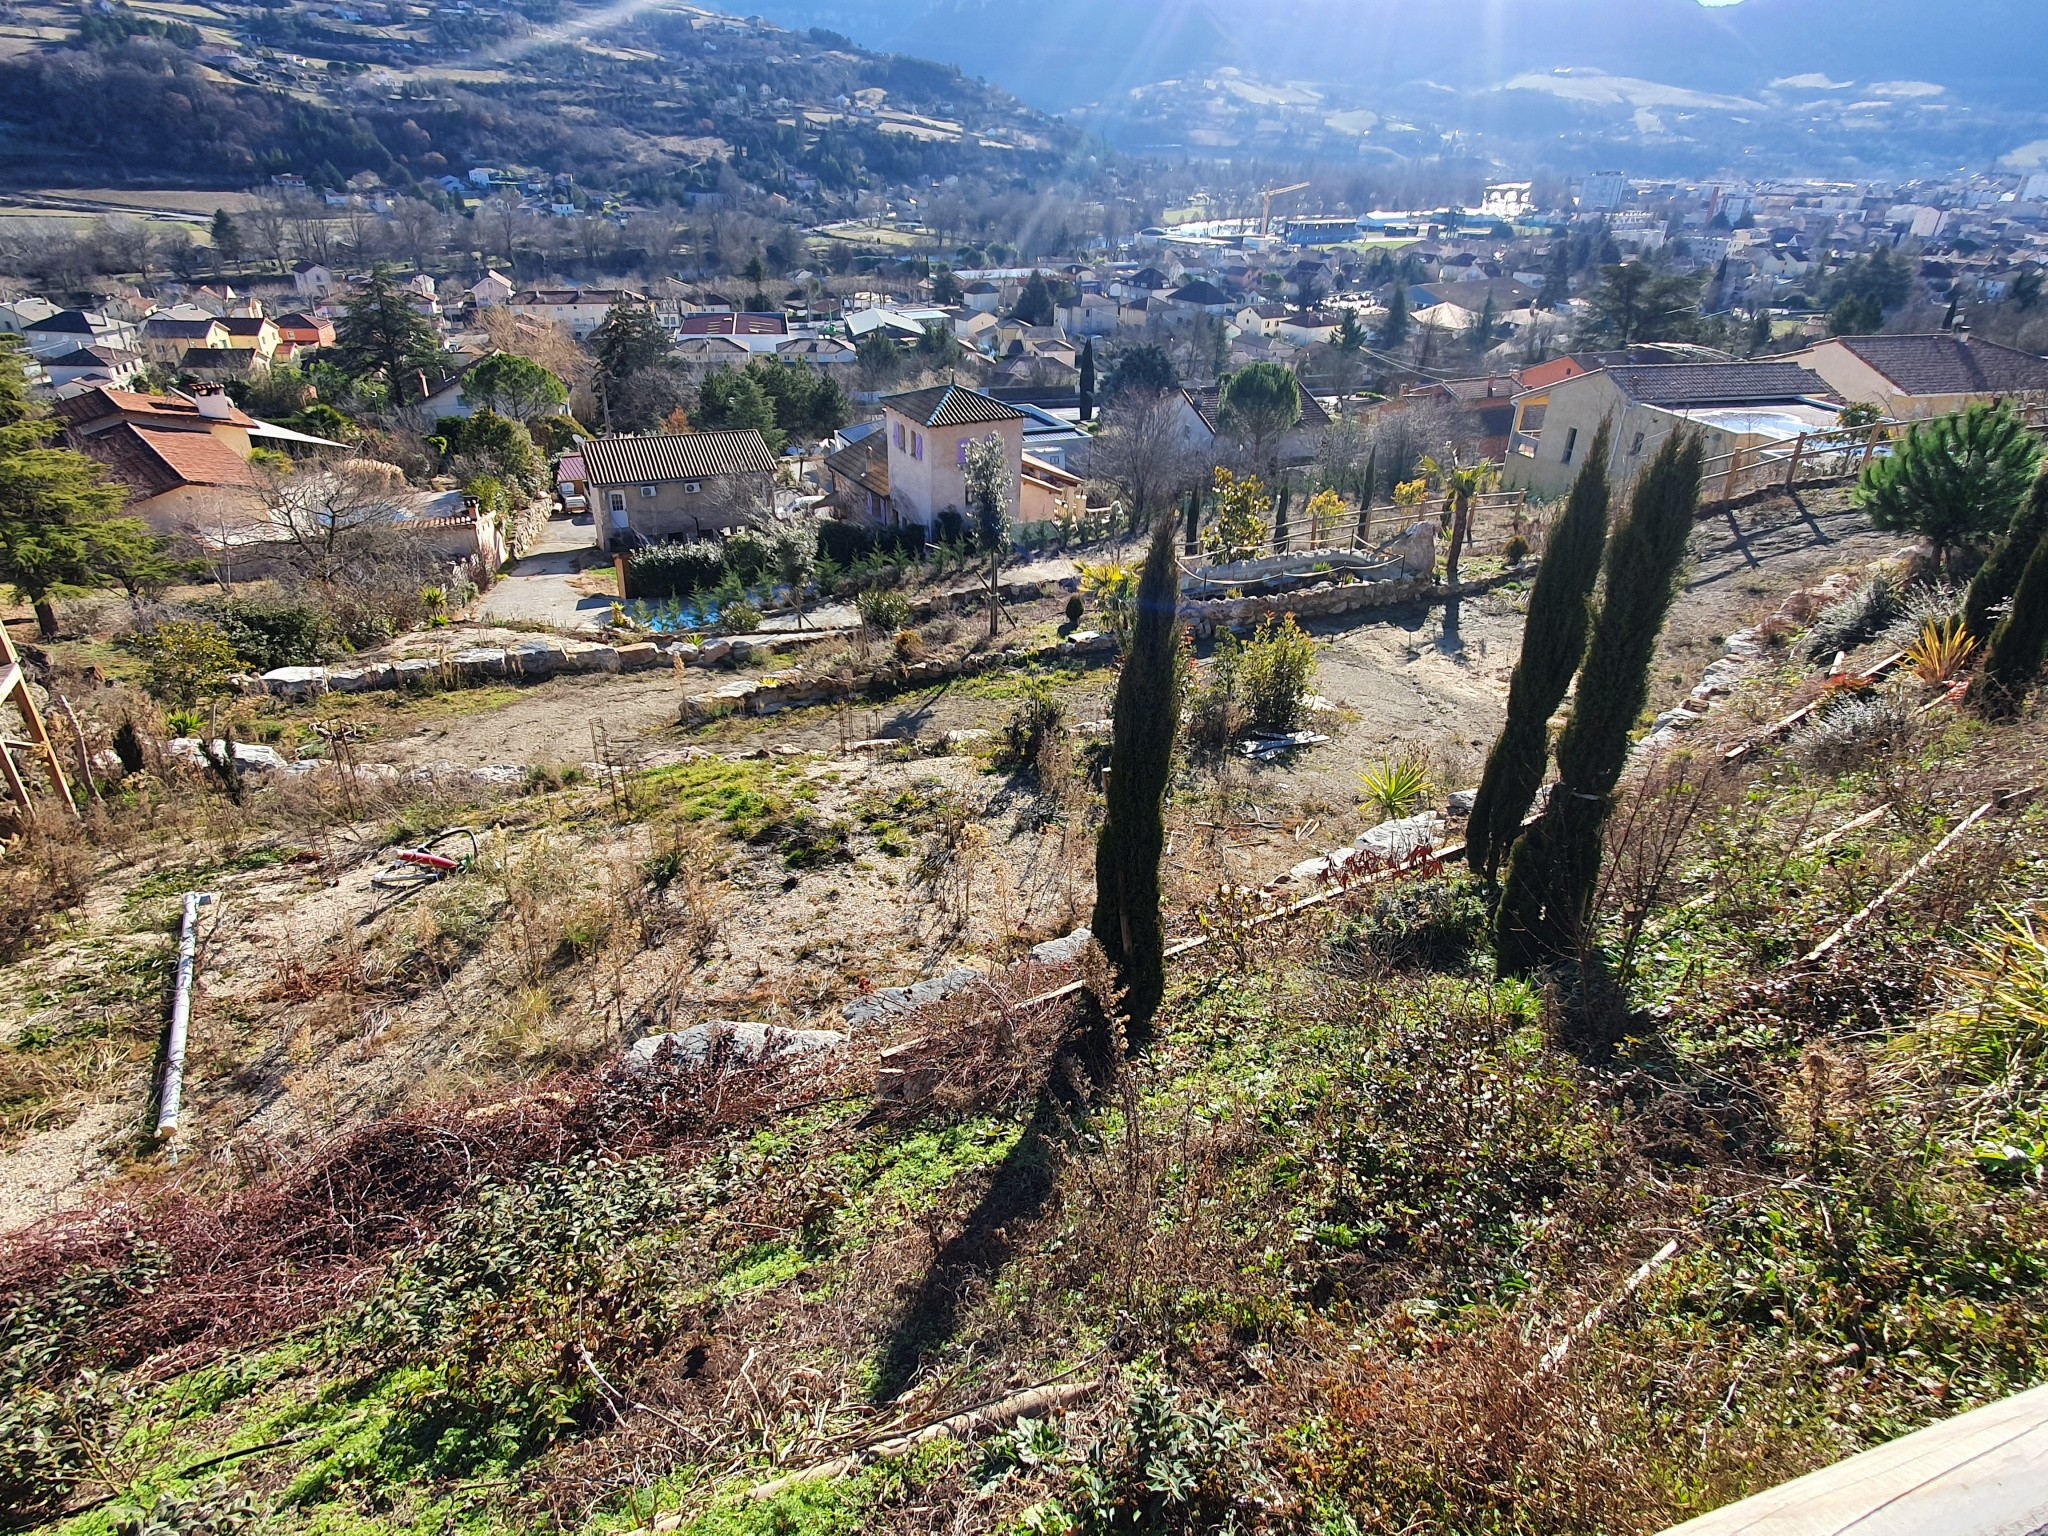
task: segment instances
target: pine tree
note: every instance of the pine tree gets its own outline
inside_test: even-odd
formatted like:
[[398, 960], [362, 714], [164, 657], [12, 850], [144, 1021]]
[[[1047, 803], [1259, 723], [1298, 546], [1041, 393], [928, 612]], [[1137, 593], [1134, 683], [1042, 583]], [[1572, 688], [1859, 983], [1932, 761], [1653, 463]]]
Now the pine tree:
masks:
[[1084, 423], [1091, 421], [1094, 411], [1096, 388], [1096, 367], [1092, 336], [1085, 339], [1079, 363], [1079, 420]]
[[1565, 508], [1551, 532], [1530, 595], [1520, 656], [1512, 674], [1505, 724], [1488, 757], [1467, 826], [1466, 858], [1474, 872], [1493, 881], [1542, 783], [1548, 755], [1548, 722], [1565, 696], [1582, 657], [1591, 615], [1589, 603], [1599, 574], [1609, 518], [1610, 488], [1605, 470], [1610, 426], [1603, 422], [1586, 457]]
[[429, 323], [413, 307], [411, 296], [398, 287], [386, 266], [374, 266], [362, 291], [349, 301], [337, 331], [336, 353], [343, 369], [356, 378], [379, 378], [394, 404], [414, 397], [407, 383], [415, 373], [433, 366], [439, 355], [438, 339]]
[[28, 395], [19, 338], [0, 335], [0, 581], [33, 607], [43, 639], [54, 639], [58, 633], [54, 599], [115, 583], [142, 585], [166, 568], [162, 543], [141, 519], [124, 515], [121, 487], [108, 483], [98, 462], [73, 450], [45, 446], [59, 429], [46, 408]]
[[226, 209], [221, 207], [215, 211], [211, 223], [211, 241], [215, 257], [216, 269], [237, 262], [242, 254], [243, 244], [240, 230]]
[[607, 379], [616, 382], [660, 363], [668, 354], [668, 338], [654, 314], [644, 307], [621, 300], [609, 309], [605, 318], [591, 334], [590, 343], [597, 355], [601, 371]]
[[1598, 880], [1602, 838], [1614, 788], [1627, 762], [1630, 731], [1648, 699], [1650, 664], [1675, 592], [1697, 504], [1703, 453], [1698, 435], [1683, 431], [1668, 437], [1634, 491], [1631, 510], [1608, 544], [1603, 605], [1593, 622], [1574, 709], [1558, 745], [1559, 780], [1541, 817], [1514, 842], [1495, 922], [1496, 960], [1503, 975], [1523, 975], [1578, 953]]
[[2048, 534], [2037, 541], [2014, 590], [2010, 608], [1991, 635], [1982, 666], [1967, 695], [1967, 703], [1991, 719], [2010, 719], [2017, 714], [2038, 678], [2048, 651]]
[[1136, 595], [1136, 615], [1115, 698], [1105, 821], [1098, 839], [1096, 870], [1097, 897], [1091, 929], [1125, 989], [1125, 1004], [1136, 1040], [1146, 1037], [1164, 992], [1164, 936], [1161, 909], [1160, 863], [1164, 846], [1163, 801], [1169, 778], [1180, 706], [1177, 624], [1178, 568], [1172, 553], [1173, 518], [1157, 519]]
[[2012, 596], [2034, 549], [2048, 533], [2048, 470], [2036, 477], [2030, 496], [2015, 511], [2010, 524], [1985, 564], [1980, 568], [1967, 589], [1962, 615], [1964, 632], [1981, 642], [1993, 632], [1993, 610]]
[[1372, 520], [1371, 511], [1378, 483], [1377, 464], [1377, 445], [1370, 452], [1359, 493], [1359, 512], [1356, 537], [1357, 547], [1364, 549], [1370, 546]]
[[1407, 339], [1410, 327], [1410, 307], [1406, 284], [1396, 282], [1390, 296], [1385, 320], [1381, 328], [1381, 343], [1388, 348], [1399, 348]]

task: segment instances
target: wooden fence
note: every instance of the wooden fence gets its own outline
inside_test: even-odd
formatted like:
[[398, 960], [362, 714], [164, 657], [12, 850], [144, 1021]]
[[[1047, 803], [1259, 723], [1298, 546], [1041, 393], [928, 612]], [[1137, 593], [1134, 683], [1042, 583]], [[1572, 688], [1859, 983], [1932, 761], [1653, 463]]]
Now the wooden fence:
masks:
[[[1859, 477], [1865, 465], [1918, 421], [1884, 419], [1863, 425], [1802, 434], [1790, 440], [1749, 446], [1707, 460], [1703, 467], [1701, 506], [1713, 509], [1762, 492], [1844, 483]], [[2034, 399], [2012, 402], [2026, 424], [2035, 431], [2048, 435], [2048, 400]]]
[[[1482, 493], [1474, 498], [1465, 553], [1469, 555], [1497, 555], [1513, 537], [1521, 536], [1533, 550], [1540, 548], [1542, 525], [1527, 515], [1525, 491], [1517, 489]], [[1311, 527], [1303, 503], [1292, 506], [1285, 540], [1276, 538], [1271, 545], [1272, 553], [1313, 552], [1328, 549], [1351, 549], [1357, 547], [1358, 508], [1347, 504], [1345, 511], [1319, 527]], [[1405, 507], [1379, 502], [1372, 509], [1369, 543], [1379, 545], [1421, 520], [1443, 521], [1446, 515], [1446, 499], [1438, 497]]]

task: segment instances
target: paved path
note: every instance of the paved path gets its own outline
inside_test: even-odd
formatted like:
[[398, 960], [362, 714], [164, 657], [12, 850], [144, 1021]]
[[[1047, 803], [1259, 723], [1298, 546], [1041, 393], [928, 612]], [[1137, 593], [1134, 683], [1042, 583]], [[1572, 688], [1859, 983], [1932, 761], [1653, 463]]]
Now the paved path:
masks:
[[485, 621], [513, 621], [546, 624], [565, 631], [597, 629], [608, 614], [612, 598], [580, 592], [569, 582], [573, 574], [603, 561], [593, 541], [591, 520], [587, 514], [574, 518], [550, 518], [541, 539], [506, 570], [484, 598], [478, 615]]

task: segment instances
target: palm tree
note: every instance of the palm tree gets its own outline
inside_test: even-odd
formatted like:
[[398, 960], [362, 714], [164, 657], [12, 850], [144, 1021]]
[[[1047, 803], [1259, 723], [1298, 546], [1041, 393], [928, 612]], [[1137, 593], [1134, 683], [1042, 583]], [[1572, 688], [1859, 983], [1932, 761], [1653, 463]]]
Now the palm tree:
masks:
[[1471, 509], [1476, 496], [1494, 488], [1499, 478], [1499, 467], [1484, 462], [1466, 466], [1458, 464], [1454, 454], [1447, 465], [1430, 456], [1423, 457], [1419, 463], [1426, 477], [1441, 490], [1446, 499], [1445, 517], [1450, 537], [1446, 552], [1446, 585], [1456, 585], [1463, 548], [1469, 536]]

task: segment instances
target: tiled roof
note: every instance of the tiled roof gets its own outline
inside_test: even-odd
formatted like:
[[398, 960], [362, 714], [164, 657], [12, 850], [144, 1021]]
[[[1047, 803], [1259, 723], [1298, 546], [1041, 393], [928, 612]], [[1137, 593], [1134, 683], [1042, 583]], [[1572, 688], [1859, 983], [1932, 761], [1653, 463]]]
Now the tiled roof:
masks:
[[1936, 395], [1993, 393], [2048, 390], [2048, 361], [2029, 353], [1976, 338], [1963, 339], [1947, 334], [1887, 336], [1879, 335], [1838, 338], [1840, 344], [1908, 395]]
[[1604, 370], [1625, 395], [1635, 402], [1662, 407], [1695, 407], [1789, 402], [1808, 397], [1832, 398], [1832, 391], [1822, 378], [1797, 364], [1786, 362], [1724, 362], [1618, 366]]
[[111, 476], [145, 499], [188, 485], [254, 489], [259, 483], [256, 473], [233, 448], [206, 432], [151, 427], [126, 422], [84, 440], [84, 451], [107, 467]]
[[252, 317], [230, 316], [223, 318], [220, 322], [231, 336], [252, 338], [260, 336], [265, 324], [275, 324], [264, 317]]
[[[189, 428], [209, 424], [207, 418], [202, 417], [195, 402], [183, 396], [166, 396], [102, 387], [54, 403], [55, 413], [70, 427], [83, 430], [116, 417], [132, 418], [142, 423]], [[258, 425], [255, 419], [230, 404], [225, 422], [246, 428]]]
[[582, 447], [589, 481], [593, 486], [659, 482], [744, 474], [773, 474], [776, 463], [759, 431], [748, 429], [592, 439]]
[[193, 339], [202, 340], [222, 321], [210, 316], [200, 319], [160, 315], [150, 317], [143, 325], [143, 334], [152, 339]]
[[828, 456], [824, 461], [825, 469], [837, 478], [852, 481], [876, 496], [886, 498], [891, 494], [886, 446], [880, 433], [875, 433]]
[[1213, 284], [1197, 278], [1175, 290], [1167, 297], [1173, 302], [1202, 307], [1226, 304], [1230, 302], [1229, 296]]
[[514, 307], [600, 305], [609, 306], [616, 302], [643, 303], [643, 296], [630, 290], [618, 289], [590, 288], [586, 289], [539, 289], [523, 291], [507, 302]]
[[882, 402], [885, 407], [930, 429], [1021, 419], [1021, 413], [990, 396], [954, 385], [942, 385], [886, 397]]

